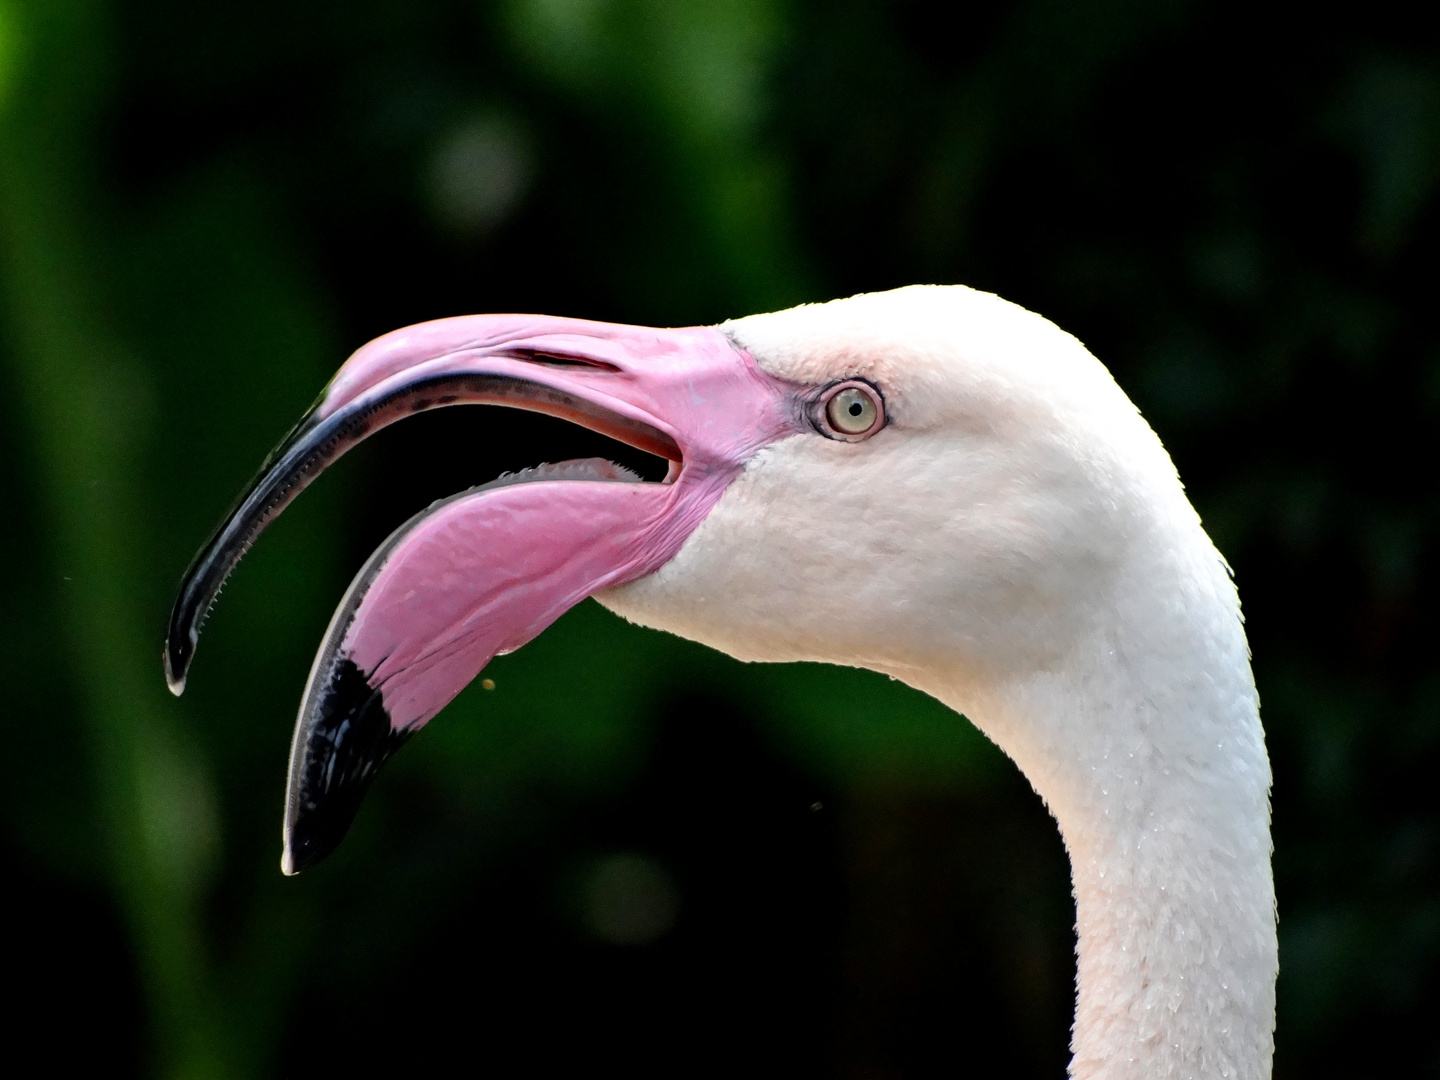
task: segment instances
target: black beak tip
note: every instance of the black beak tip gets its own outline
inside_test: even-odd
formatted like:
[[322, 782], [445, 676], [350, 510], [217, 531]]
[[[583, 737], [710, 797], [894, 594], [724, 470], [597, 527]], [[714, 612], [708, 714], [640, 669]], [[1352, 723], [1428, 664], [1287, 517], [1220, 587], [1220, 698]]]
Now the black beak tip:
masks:
[[189, 650], [183, 650], [178, 644], [172, 644], [172, 639], [167, 639], [162, 655], [163, 664], [166, 681], [171, 693], [178, 697], [182, 695], [185, 689], [188, 669]]
[[370, 686], [364, 674], [347, 658], [335, 665], [325, 688], [314, 701], [306, 701], [293, 745], [281, 868], [286, 875], [294, 875], [319, 863], [338, 847], [354, 820], [376, 773], [410, 736], [410, 731], [394, 731], [380, 691]]
[[287, 828], [281, 860], [281, 871], [287, 876], [294, 876], [319, 864], [338, 847], [354, 817], [353, 811], [344, 822], [332, 814], [320, 816], [318, 821], [314, 816], [304, 817]]
[[335, 851], [343, 840], [354, 820], [369, 783], [367, 779], [359, 783], [348, 785], [318, 801], [307, 800], [286, 822], [281, 868], [288, 877], [317, 865]]

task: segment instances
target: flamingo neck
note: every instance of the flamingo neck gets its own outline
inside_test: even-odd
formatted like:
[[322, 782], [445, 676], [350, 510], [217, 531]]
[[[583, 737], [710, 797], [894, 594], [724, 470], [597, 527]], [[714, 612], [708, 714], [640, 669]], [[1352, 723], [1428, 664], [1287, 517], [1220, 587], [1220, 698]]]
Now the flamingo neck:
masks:
[[1069, 1074], [1077, 1080], [1267, 1079], [1271, 1072], [1277, 952], [1268, 801], [1270, 771], [1235, 593], [1206, 540], [1215, 570], [1170, 589], [1142, 576], [1066, 663], [977, 691], [974, 682], [924, 687], [971, 718], [1015, 760], [1055, 816], [1069, 853], [1077, 915], [1077, 999]]

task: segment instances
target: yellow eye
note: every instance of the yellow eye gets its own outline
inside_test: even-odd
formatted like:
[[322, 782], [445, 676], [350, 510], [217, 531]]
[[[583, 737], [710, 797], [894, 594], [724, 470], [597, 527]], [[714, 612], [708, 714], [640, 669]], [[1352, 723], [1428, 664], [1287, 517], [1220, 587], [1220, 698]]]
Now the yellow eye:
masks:
[[840, 389], [831, 396], [825, 406], [825, 418], [836, 433], [846, 436], [862, 436], [872, 433], [878, 426], [883, 414], [881, 404], [875, 392], [865, 384], [851, 383]]

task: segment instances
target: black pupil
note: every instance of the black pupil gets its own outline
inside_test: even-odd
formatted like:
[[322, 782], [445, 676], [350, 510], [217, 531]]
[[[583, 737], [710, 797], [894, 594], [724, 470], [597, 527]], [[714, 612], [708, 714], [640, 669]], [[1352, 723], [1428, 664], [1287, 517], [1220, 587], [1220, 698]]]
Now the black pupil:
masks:
[[858, 401], [852, 401], [848, 409], [850, 415], [857, 417], [862, 414], [863, 408], [862, 403]]

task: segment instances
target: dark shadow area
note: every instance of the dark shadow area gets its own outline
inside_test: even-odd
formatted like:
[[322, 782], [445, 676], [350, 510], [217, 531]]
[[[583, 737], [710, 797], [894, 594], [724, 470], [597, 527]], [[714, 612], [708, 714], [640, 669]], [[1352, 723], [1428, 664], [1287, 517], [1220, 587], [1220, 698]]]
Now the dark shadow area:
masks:
[[[464, 896], [446, 917], [416, 927], [336, 920], [294, 1013], [282, 1059], [285, 1071], [341, 1070], [356, 1077], [457, 1068], [517, 1077], [561, 1070], [621, 1069], [636, 1076], [733, 1075], [738, 1071], [818, 1077], [939, 1076], [958, 1045], [973, 1067], [1052, 1077], [1064, 1075], [1074, 969], [1064, 855], [1049, 818], [1018, 774], [982, 793], [951, 801], [879, 791], [839, 794], [797, 771], [732, 702], [708, 696], [683, 696], [661, 710], [646, 766], [619, 797], [566, 814], [553, 794], [535, 790], [522, 798], [550, 806], [542, 840], [475, 860], [487, 839], [471, 836], [447, 873]], [[398, 930], [406, 947], [357, 977], [356, 956]], [[429, 826], [458, 819], [457, 808], [431, 805]]]
[[[552, 820], [543, 842], [494, 855], [447, 918], [419, 928], [405, 955], [357, 980], [334, 980], [331, 964], [320, 962], [292, 1023], [283, 1057], [287, 1071], [339, 1070], [355, 1076], [458, 1067], [511, 1076], [617, 1068], [635, 1076], [718, 1075], [759, 1068], [801, 1075], [831, 1075], [837, 1004], [843, 993], [836, 946], [844, 920], [845, 873], [838, 844], [836, 811], [825, 792], [768, 749], [749, 719], [720, 698], [682, 697], [661, 712], [646, 768], [618, 798]], [[324, 944], [322, 957], [367, 949], [369, 934], [387, 934], [385, 925], [347, 926]]]
[[4, 1027], [12, 1054], [41, 1054], [47, 1066], [66, 1071], [103, 1073], [120, 1078], [141, 1077], [149, 1073], [142, 977], [127, 943], [127, 929], [109, 896], [95, 886], [46, 871], [8, 843], [0, 847], [0, 859], [6, 867], [7, 923], [11, 928], [5, 952], [7, 979], [11, 987], [11, 1004], [6, 1007]]

